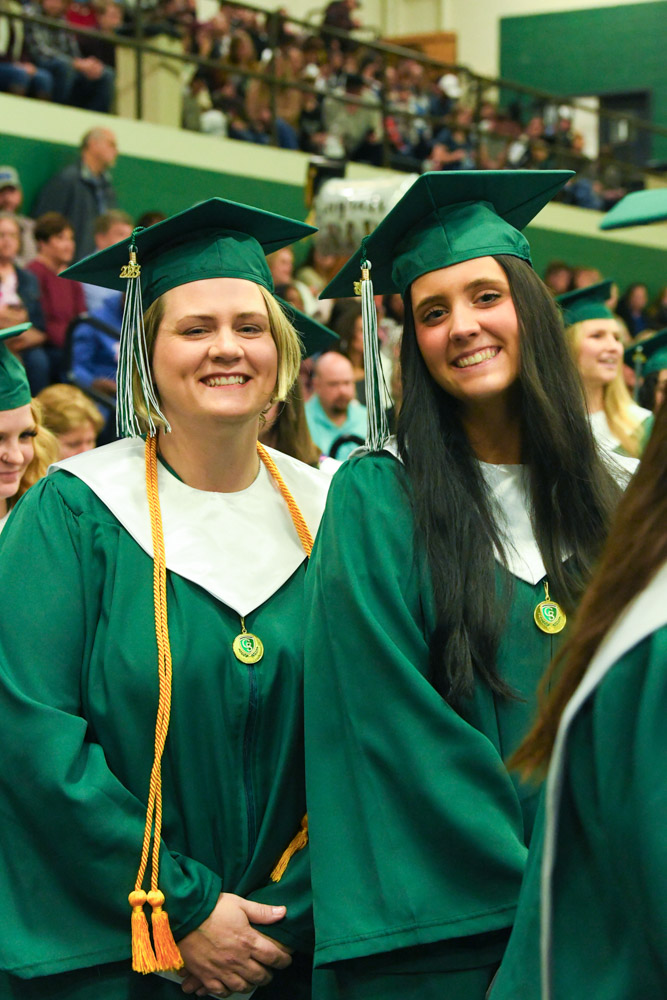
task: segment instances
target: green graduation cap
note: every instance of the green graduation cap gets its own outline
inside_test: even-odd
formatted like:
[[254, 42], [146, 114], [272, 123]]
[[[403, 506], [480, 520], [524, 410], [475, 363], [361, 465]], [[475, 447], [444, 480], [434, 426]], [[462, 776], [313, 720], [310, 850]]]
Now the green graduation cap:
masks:
[[614, 314], [605, 303], [611, 297], [612, 280], [606, 280], [557, 296], [556, 301], [563, 311], [563, 319], [566, 327], [585, 320], [596, 319], [615, 319]]
[[335, 332], [295, 307], [285, 300], [276, 295], [276, 297], [287, 317], [299, 334], [303, 345], [303, 357], [308, 358], [316, 354], [323, 353], [333, 348], [340, 338]]
[[639, 341], [625, 350], [624, 355], [624, 363], [634, 368], [637, 376], [641, 377], [667, 368], [667, 327], [657, 332], [652, 336]]
[[667, 188], [657, 188], [650, 190], [644, 190], [630, 193], [620, 200], [605, 216], [600, 225], [600, 230], [609, 230], [649, 224], [667, 220]]
[[364, 259], [371, 263], [371, 275], [375, 293], [403, 293], [416, 278], [430, 271], [482, 256], [509, 254], [530, 262], [529, 243], [520, 232], [565, 184], [574, 172], [551, 170], [491, 170], [487, 171], [451, 171], [429, 172], [420, 176], [323, 291], [319, 298], [346, 297], [353, 295]]
[[530, 247], [521, 231], [573, 175], [573, 171], [527, 170], [495, 171], [445, 171], [425, 173], [419, 177], [334, 278], [322, 292], [320, 298], [347, 297], [357, 292], [361, 293], [364, 336], [365, 391], [367, 411], [367, 448], [380, 451], [389, 435], [382, 393], [383, 378], [377, 331], [377, 318], [373, 294], [405, 293], [414, 280], [429, 272], [475, 258], [496, 255], [513, 255], [530, 263]]
[[220, 198], [212, 198], [145, 229], [135, 229], [132, 236], [86, 258], [61, 272], [61, 276], [104, 287], [125, 291], [130, 272], [130, 251], [134, 253], [139, 267], [143, 307], [147, 307], [167, 290], [193, 281], [216, 277], [235, 277], [248, 279], [273, 291], [273, 283], [266, 255], [316, 232], [315, 227], [266, 211]]
[[17, 357], [9, 351], [4, 341], [8, 339], [19, 335], [31, 327], [30, 323], [22, 324], [0, 330], [0, 411], [11, 410], [30, 404], [32, 398], [30, 388], [24, 367]]
[[316, 232], [315, 227], [269, 212], [221, 198], [211, 198], [146, 229], [136, 228], [130, 237], [82, 260], [63, 271], [60, 276], [126, 292], [120, 340], [117, 383], [117, 429], [120, 436], [136, 436], [142, 433], [133, 402], [133, 373], [138, 373], [149, 421], [149, 434], [156, 434], [155, 415], [168, 426], [160, 409], [150, 374], [143, 321], [143, 311], [161, 295], [172, 288], [207, 278], [232, 277], [250, 280], [273, 292], [273, 282], [266, 255]]

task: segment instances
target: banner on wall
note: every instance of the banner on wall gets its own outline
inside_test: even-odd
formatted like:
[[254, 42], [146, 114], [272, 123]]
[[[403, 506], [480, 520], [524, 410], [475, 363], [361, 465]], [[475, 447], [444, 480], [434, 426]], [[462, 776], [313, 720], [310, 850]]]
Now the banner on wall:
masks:
[[331, 179], [323, 184], [315, 197], [314, 204], [315, 215], [314, 224], [318, 227], [317, 244], [321, 252], [347, 258], [358, 249], [363, 237], [369, 235], [412, 185], [419, 175], [407, 174], [398, 178], [363, 180]]

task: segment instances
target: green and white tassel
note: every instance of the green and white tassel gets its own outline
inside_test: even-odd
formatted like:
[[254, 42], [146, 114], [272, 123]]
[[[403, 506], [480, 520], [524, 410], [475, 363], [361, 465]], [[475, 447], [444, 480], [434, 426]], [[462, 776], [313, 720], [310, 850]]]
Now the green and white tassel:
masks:
[[635, 379], [633, 390], [633, 398], [635, 402], [638, 402], [641, 379], [644, 365], [647, 359], [640, 342], [635, 348], [632, 356]]
[[146, 343], [140, 275], [142, 270], [137, 260], [136, 234], [144, 227], [139, 227], [133, 230], [129, 252], [129, 262], [121, 269], [120, 276], [127, 279], [127, 283], [120, 336], [117, 381], [116, 429], [119, 437], [140, 437], [143, 432], [134, 407], [133, 388], [135, 371], [137, 372], [146, 411], [148, 415], [148, 434], [154, 437], [157, 433], [154, 415], [163, 420], [167, 431], [171, 429], [161, 411], [151, 374]]
[[385, 407], [385, 401], [390, 398], [384, 377], [377, 328], [377, 314], [374, 299], [373, 284], [370, 275], [372, 265], [366, 254], [366, 239], [361, 244], [361, 280], [358, 284], [361, 296], [363, 335], [364, 375], [367, 415], [367, 428], [366, 447], [373, 452], [382, 450], [390, 436]]

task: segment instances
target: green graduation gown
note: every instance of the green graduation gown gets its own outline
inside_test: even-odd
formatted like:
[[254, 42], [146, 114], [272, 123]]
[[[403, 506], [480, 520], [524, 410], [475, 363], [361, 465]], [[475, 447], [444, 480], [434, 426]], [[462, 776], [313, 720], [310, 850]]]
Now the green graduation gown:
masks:
[[667, 748], [667, 571], [665, 567], [607, 636], [563, 716], [549, 774], [545, 809], [541, 807], [521, 893], [515, 926], [491, 995], [492, 1000], [661, 1000], [667, 996], [667, 905], [664, 887], [667, 881], [667, 783], [663, 775]]
[[537, 685], [554, 652], [555, 638], [540, 631], [533, 621], [533, 609], [544, 597], [540, 556], [533, 583], [515, 577], [499, 657], [499, 671], [520, 697], [512, 701], [498, 699], [482, 683], [460, 715], [445, 702], [429, 681], [429, 639], [435, 624], [432, 589], [424, 552], [415, 549], [413, 518], [402, 465], [389, 453], [349, 459], [334, 479], [306, 579], [309, 613], [306, 637], [305, 699], [307, 779], [316, 938], [314, 989], [315, 1000], [482, 999], [501, 956], [514, 916], [534, 813], [535, 795], [512, 781], [502, 760], [515, 749], [533, 717]]
[[[153, 750], [158, 693], [152, 558], [140, 543], [149, 527], [145, 497], [142, 442], [122, 442], [72, 460], [30, 490], [16, 507], [0, 541], [0, 711], [2, 835], [0, 847], [0, 993], [3, 999], [178, 1000], [181, 988], [154, 975], [142, 977], [130, 970], [130, 911], [127, 900], [139, 863]], [[268, 933], [297, 950], [293, 967], [277, 974], [261, 996], [289, 1000], [310, 996], [312, 925], [308, 850], [295, 854], [280, 884], [270, 883], [270, 872], [299, 827], [305, 808], [302, 705], [302, 675], [305, 557], [284, 504], [263, 467], [254, 485], [238, 494], [207, 494], [189, 488], [161, 466], [159, 476], [167, 558], [183, 569], [166, 575], [169, 628], [174, 667], [171, 721], [162, 767], [163, 818], [160, 882], [176, 940], [197, 927], [211, 912], [221, 891], [287, 907], [287, 916]], [[329, 478], [272, 450], [274, 458], [315, 534]], [[239, 612], [265, 645], [264, 659], [250, 667], [234, 658], [231, 643], [240, 630]], [[252, 571], [247, 564], [235, 590], [230, 574], [241, 559], [262, 565], [266, 549], [285, 560], [277, 578], [257, 580], [258, 604], [252, 602]], [[216, 550], [231, 505], [252, 510], [252, 530]], [[125, 527], [109, 507], [137, 507]], [[210, 591], [228, 592], [236, 610]]]

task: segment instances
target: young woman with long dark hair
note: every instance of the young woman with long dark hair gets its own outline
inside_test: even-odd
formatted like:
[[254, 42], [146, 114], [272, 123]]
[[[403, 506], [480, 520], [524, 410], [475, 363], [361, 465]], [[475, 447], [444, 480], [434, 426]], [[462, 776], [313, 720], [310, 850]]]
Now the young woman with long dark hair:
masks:
[[370, 452], [349, 460], [334, 479], [307, 579], [310, 613], [306, 637], [306, 744], [316, 945], [314, 996], [318, 1000], [412, 1000], [481, 1000], [497, 967], [512, 925], [535, 809], [535, 796], [515, 783], [502, 762], [524, 737], [535, 709], [536, 689], [592, 569], [620, 491], [596, 449], [586, 415], [583, 395], [552, 297], [530, 266], [529, 244], [519, 231], [564, 183], [568, 173], [514, 171], [422, 175], [325, 293], [347, 295], [362, 263], [362, 301], [369, 320], [368, 265], [376, 292], [402, 292], [406, 308], [401, 360], [404, 394], [396, 440], [386, 440], [376, 383], [368, 382]]
[[667, 667], [667, 412], [664, 407], [657, 413], [655, 426], [638, 471], [619, 508], [596, 574], [583, 600], [571, 635], [545, 677], [540, 717], [511, 762], [527, 780], [542, 776], [548, 767], [544, 823], [536, 828], [514, 930], [491, 1000], [583, 1000], [588, 998], [657, 1000], [667, 995], [667, 969], [664, 958], [667, 935], [667, 908], [664, 889], [667, 872], [667, 785], [661, 765], [666, 755]]

